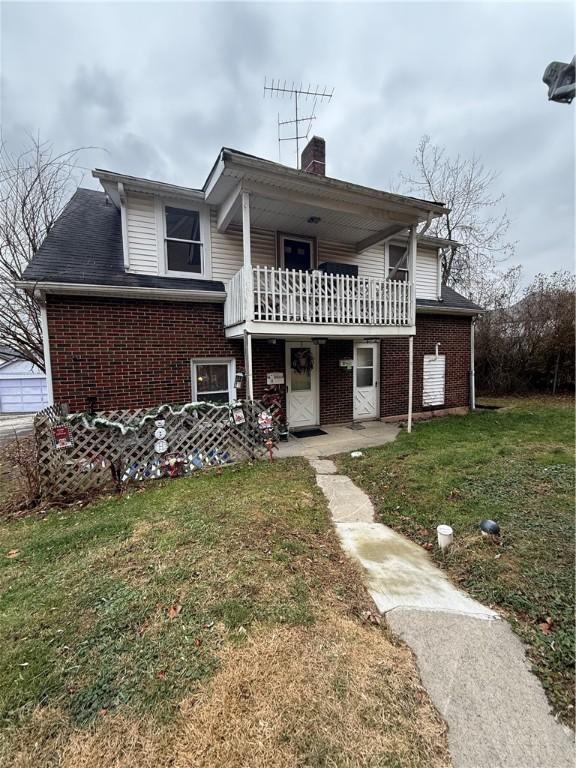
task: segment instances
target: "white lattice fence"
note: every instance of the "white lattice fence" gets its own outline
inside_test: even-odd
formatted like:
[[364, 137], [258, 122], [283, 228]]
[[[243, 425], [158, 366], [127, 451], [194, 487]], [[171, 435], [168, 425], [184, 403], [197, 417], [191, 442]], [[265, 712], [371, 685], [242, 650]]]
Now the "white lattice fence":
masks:
[[[189, 410], [164, 406], [159, 409], [122, 410], [97, 414], [93, 417], [68, 416], [62, 406], [53, 406], [38, 413], [35, 419], [35, 427], [42, 492], [46, 498], [66, 498], [81, 495], [92, 489], [101, 489], [111, 484], [190, 474], [203, 469], [264, 456], [271, 447], [267, 440], [276, 443], [276, 429], [263, 433], [257, 418], [267, 409], [257, 401], [244, 401], [235, 407], [237, 415], [239, 407], [245, 423], [236, 424], [231, 408], [207, 404], [192, 405]], [[67, 427], [70, 446], [58, 448], [55, 428]], [[158, 429], [162, 430], [163, 453], [158, 452]]]

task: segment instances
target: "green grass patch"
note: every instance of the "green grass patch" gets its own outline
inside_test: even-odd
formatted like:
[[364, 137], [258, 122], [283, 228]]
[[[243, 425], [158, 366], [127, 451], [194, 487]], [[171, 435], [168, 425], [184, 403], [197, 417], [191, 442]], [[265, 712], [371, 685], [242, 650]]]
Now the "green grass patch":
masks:
[[[570, 401], [546, 399], [506, 399], [504, 410], [472, 413], [465, 417], [450, 417], [416, 425], [412, 434], [402, 433], [395, 443], [367, 451], [362, 458], [337, 457], [342, 471], [350, 475], [373, 498], [380, 520], [422, 544], [436, 541], [435, 527], [440, 523], [449, 523], [455, 530], [455, 545], [445, 557], [434, 555], [455, 581], [477, 599], [502, 609], [527, 645], [529, 656], [554, 708], [564, 722], [574, 724], [574, 408]], [[499, 544], [479, 535], [479, 522], [485, 517], [497, 520], [503, 534]]]
[[315, 621], [315, 594], [352, 595], [345, 578], [332, 563], [333, 545], [323, 541], [329, 530], [324, 499], [314, 485], [311, 471], [306, 462], [297, 461], [238, 467], [135, 491], [124, 497], [102, 500], [86, 508], [54, 511], [43, 518], [30, 518], [0, 524], [0, 725], [21, 724], [38, 705], [57, 705], [78, 725], [89, 723], [101, 712], [121, 710], [170, 719], [179, 700], [214, 672], [222, 639], [237, 641], [253, 622], [306, 625]]

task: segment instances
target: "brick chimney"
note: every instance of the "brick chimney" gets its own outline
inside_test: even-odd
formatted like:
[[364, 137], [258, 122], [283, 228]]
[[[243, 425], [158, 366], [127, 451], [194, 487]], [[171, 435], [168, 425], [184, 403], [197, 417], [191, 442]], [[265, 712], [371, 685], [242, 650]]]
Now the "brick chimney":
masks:
[[302, 152], [301, 155], [301, 170], [320, 175], [325, 175], [325, 170], [326, 166], [325, 159], [325, 140], [314, 135]]

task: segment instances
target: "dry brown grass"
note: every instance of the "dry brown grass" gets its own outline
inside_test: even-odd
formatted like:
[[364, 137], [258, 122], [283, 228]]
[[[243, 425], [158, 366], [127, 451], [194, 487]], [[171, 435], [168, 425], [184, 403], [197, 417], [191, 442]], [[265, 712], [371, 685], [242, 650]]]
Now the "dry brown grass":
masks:
[[331, 610], [323, 622], [310, 627], [255, 627], [241, 645], [226, 645], [221, 654], [221, 668], [209, 684], [194, 698], [183, 700], [177, 720], [165, 728], [149, 719], [138, 721], [121, 716], [103, 715], [91, 729], [72, 729], [57, 711], [39, 710], [29, 727], [35, 732], [35, 739], [23, 738], [20, 743], [30, 745], [6, 757], [5, 768], [29, 768], [41, 765], [62, 768], [146, 768], [170, 766], [177, 768], [292, 768], [296, 766], [355, 768], [386, 766], [438, 768], [449, 765], [445, 726], [419, 683], [410, 651], [393, 641], [385, 629], [368, 625]]

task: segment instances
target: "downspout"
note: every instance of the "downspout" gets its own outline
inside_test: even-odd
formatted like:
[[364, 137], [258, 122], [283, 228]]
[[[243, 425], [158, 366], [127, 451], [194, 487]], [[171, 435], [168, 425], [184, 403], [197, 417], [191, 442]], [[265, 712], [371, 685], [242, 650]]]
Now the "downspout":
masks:
[[410, 334], [409, 339], [409, 346], [408, 385], [408, 414], [407, 431], [409, 434], [412, 430], [412, 421], [413, 399], [413, 341], [414, 337]]
[[253, 400], [253, 376], [252, 353], [252, 342], [251, 335], [248, 331], [244, 331], [244, 362], [245, 370], [246, 392], [246, 398], [249, 402]]
[[46, 303], [46, 299], [45, 295], [40, 294], [40, 316], [42, 335], [44, 364], [47, 386], [48, 405], [51, 406], [54, 404], [53, 389], [52, 375], [50, 351], [48, 331], [48, 324]]
[[475, 410], [476, 406], [475, 383], [475, 332], [476, 316], [473, 316], [471, 320], [470, 366], [470, 406], [471, 410]]

